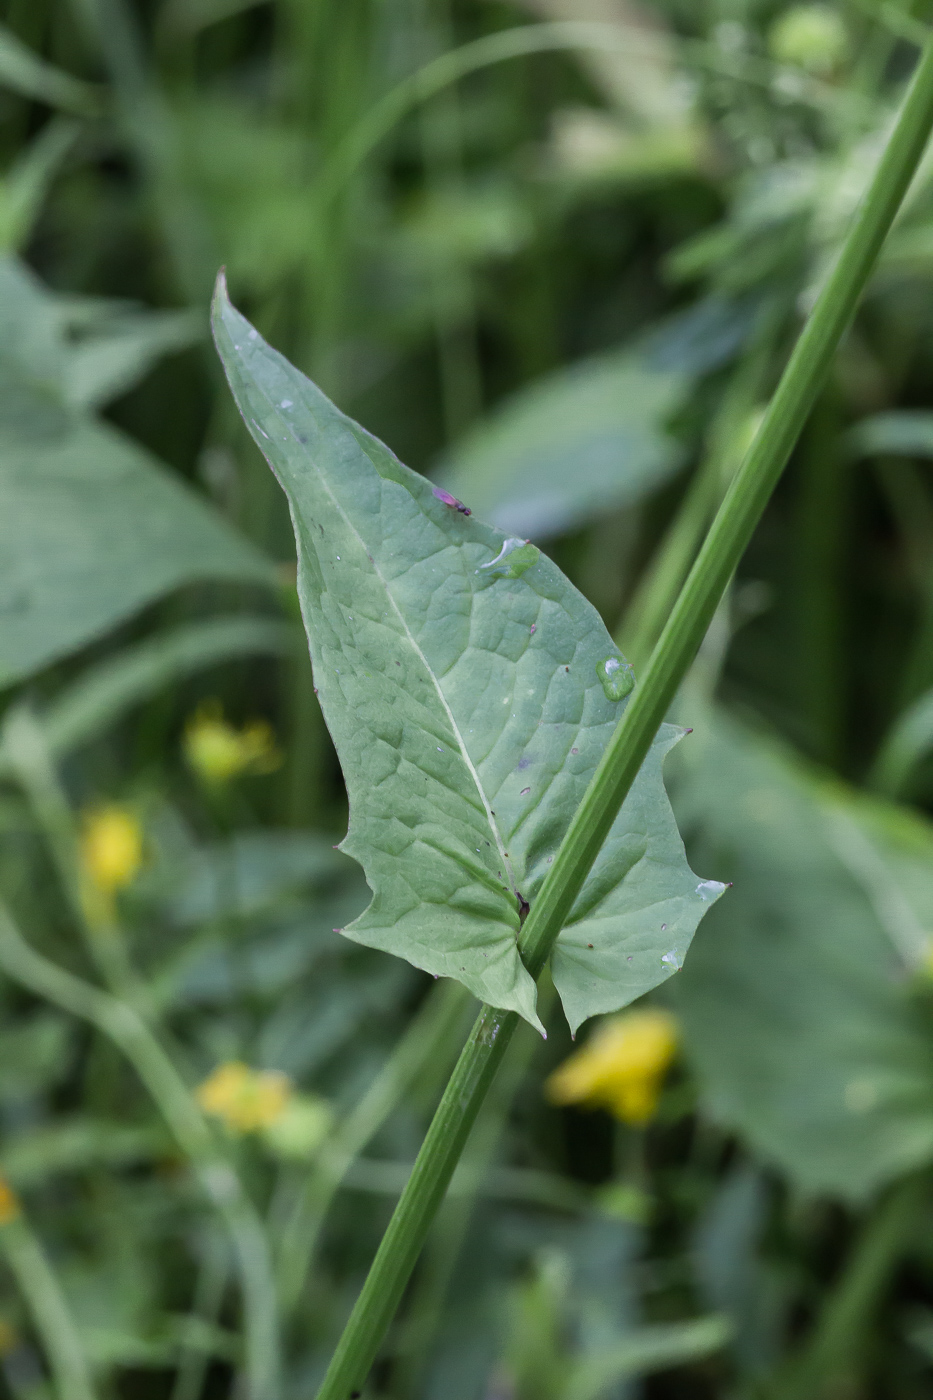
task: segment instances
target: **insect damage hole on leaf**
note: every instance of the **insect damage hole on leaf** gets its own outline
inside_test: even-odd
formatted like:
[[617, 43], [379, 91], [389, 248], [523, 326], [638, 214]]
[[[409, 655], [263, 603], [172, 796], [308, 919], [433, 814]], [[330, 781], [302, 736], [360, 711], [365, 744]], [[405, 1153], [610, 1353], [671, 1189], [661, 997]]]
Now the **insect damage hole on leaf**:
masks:
[[[336, 408], [317, 387], [256, 335], [231, 304], [221, 278], [214, 301], [214, 337], [240, 411], [288, 497], [298, 550], [298, 589], [321, 706], [343, 767], [351, 813], [343, 849], [362, 865], [373, 896], [369, 907], [343, 931], [346, 937], [400, 956], [436, 976], [454, 977], [489, 1005], [517, 1011], [538, 1028], [535, 986], [517, 951], [520, 926], [628, 700], [610, 695], [599, 667], [617, 660], [619, 681], [632, 673], [593, 607], [537, 547], [484, 524], [399, 461], [387, 447]], [[662, 759], [684, 731], [663, 726], [571, 913], [551, 959], [554, 979], [573, 1029], [596, 1012], [617, 1010], [665, 979], [662, 955], [674, 951], [680, 963], [708, 903], [688, 865], [661, 778]], [[662, 944], [656, 934], [661, 916], [669, 925]]]

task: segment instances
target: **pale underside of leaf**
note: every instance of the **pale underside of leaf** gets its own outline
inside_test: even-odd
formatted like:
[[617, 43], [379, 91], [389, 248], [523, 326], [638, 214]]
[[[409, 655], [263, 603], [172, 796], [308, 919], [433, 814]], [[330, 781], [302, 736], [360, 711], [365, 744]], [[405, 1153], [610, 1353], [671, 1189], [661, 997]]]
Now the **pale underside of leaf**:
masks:
[[[617, 652], [595, 610], [544, 555], [515, 579], [494, 577], [482, 568], [502, 550], [504, 535], [434, 496], [430, 483], [401, 464], [387, 448], [335, 408], [316, 387], [266, 344], [230, 304], [221, 284], [215, 303], [215, 338], [241, 413], [288, 496], [298, 545], [299, 590], [321, 705], [343, 766], [350, 804], [349, 833], [341, 848], [361, 863], [374, 896], [369, 908], [344, 932], [361, 942], [400, 955], [434, 975], [455, 977], [483, 1000], [536, 1021], [535, 986], [516, 949], [523, 908], [533, 899], [620, 715], [622, 704], [606, 698], [596, 665]], [[689, 870], [661, 779], [661, 758], [681, 732], [664, 727], [564, 930], [554, 965], [555, 980], [574, 1027], [592, 1013], [622, 1006], [674, 972], [711, 895]]]

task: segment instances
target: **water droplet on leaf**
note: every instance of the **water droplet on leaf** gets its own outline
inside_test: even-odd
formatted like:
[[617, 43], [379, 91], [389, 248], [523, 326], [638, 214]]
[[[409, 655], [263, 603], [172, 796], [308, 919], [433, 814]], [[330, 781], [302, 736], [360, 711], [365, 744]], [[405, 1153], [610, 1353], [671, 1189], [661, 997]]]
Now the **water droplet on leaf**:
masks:
[[488, 570], [494, 577], [517, 578], [536, 563], [540, 556], [540, 550], [529, 541], [516, 537], [510, 537], [505, 540], [499, 554], [492, 560], [481, 566], [477, 571]]
[[633, 689], [635, 682], [634, 669], [628, 661], [615, 656], [610, 656], [598, 662], [596, 666], [596, 672], [606, 697], [612, 701], [618, 701], [626, 697]]
[[717, 881], [710, 880], [698, 882], [695, 893], [706, 902], [711, 902], [717, 899], [722, 894], [726, 887], [724, 883]]
[[680, 962], [676, 952], [671, 951], [661, 956], [661, 963], [672, 970], [679, 970], [680, 966]]

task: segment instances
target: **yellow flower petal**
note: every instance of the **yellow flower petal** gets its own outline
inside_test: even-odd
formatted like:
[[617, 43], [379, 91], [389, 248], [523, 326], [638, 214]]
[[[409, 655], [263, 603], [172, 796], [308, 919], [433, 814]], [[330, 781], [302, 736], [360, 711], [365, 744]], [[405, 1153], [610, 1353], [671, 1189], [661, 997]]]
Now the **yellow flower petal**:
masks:
[[634, 1124], [645, 1124], [654, 1116], [663, 1079], [677, 1049], [678, 1031], [676, 1020], [671, 1014], [659, 1009], [651, 1008], [628, 1013], [603, 1021], [584, 1047], [573, 1055], [550, 1076], [546, 1086], [548, 1097], [556, 1104], [580, 1103], [609, 1109], [620, 1120]]
[[219, 1065], [196, 1091], [197, 1100], [206, 1113], [220, 1119], [229, 1131], [241, 1135], [274, 1125], [284, 1113], [294, 1091], [288, 1076], [276, 1071], [256, 1071], [237, 1060]]

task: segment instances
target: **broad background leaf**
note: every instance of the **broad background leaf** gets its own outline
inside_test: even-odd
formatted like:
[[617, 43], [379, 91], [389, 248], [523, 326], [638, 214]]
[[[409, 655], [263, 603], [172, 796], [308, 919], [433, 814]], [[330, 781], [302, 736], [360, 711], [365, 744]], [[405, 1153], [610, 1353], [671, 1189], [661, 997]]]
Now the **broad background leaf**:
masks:
[[922, 819], [821, 783], [784, 749], [729, 719], [712, 716], [700, 726], [691, 752], [685, 750], [675, 789], [677, 812], [686, 829], [697, 828], [696, 855], [736, 886], [710, 918], [671, 994], [685, 1025], [688, 1046], [708, 1109], [806, 1189], [856, 1200], [933, 1156], [933, 1053], [926, 1011], [911, 992], [911, 977], [924, 953], [923, 932], [933, 927], [933, 832]]
[[[516, 579], [496, 578], [482, 569], [502, 551], [502, 534], [436, 499], [428, 482], [402, 465], [388, 449], [337, 410], [317, 388], [267, 345], [230, 304], [221, 281], [215, 302], [215, 338], [244, 419], [289, 496], [298, 545], [300, 593], [321, 704], [342, 761], [350, 802], [350, 830], [342, 847], [363, 865], [374, 896], [369, 909], [344, 931], [352, 938], [405, 957], [431, 973], [454, 977], [487, 1002], [517, 1010], [535, 1024], [535, 988], [517, 953], [520, 899], [532, 900], [625, 703], [608, 700], [597, 675], [597, 663], [618, 653], [595, 611], [544, 555]], [[660, 777], [660, 760], [679, 733], [667, 727], [661, 734], [576, 905], [554, 964], [555, 981], [573, 1026], [592, 1013], [622, 1006], [675, 971], [708, 901], [722, 891], [691, 874]]]
[[125, 390], [164, 351], [190, 343], [196, 331], [189, 315], [147, 315], [121, 305], [54, 297], [15, 259], [0, 260], [0, 546], [4, 586], [0, 617], [0, 685], [18, 680], [86, 643], [160, 596], [196, 579], [223, 579], [273, 583], [274, 568], [213, 509], [127, 436], [94, 417], [90, 410]]
[[543, 539], [577, 527], [611, 509], [632, 505], [665, 483], [684, 461], [684, 445], [671, 430], [670, 420], [684, 405], [697, 377], [731, 358], [751, 324], [749, 307], [712, 299], [668, 321], [627, 346], [586, 359], [546, 376], [507, 399], [452, 449], [437, 467], [438, 482], [503, 531]]

